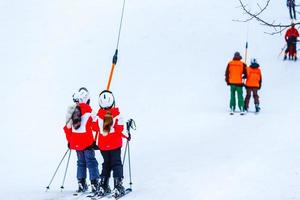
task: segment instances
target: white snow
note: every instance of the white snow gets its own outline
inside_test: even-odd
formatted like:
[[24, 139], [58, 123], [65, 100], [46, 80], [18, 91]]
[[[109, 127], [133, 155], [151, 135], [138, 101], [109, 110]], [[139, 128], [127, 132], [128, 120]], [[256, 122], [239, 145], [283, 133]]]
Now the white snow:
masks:
[[[300, 155], [299, 134], [300, 70], [298, 62], [284, 62], [278, 55], [284, 44], [283, 35], [270, 36], [264, 33], [267, 29], [256, 22], [238, 23], [231, 20], [244, 17], [237, 1], [163, 0], [127, 0], [120, 45], [119, 60], [114, 75], [111, 89], [123, 116], [135, 119], [138, 125], [131, 142], [131, 152], [133, 192], [124, 199], [150, 200], [154, 199], [225, 200], [277, 200], [300, 199]], [[71, 96], [75, 90], [84, 85], [90, 90], [93, 110], [98, 110], [97, 99], [100, 92], [105, 89], [116, 44], [122, 0], [14, 0], [4, 1], [0, 2], [1, 72], [1, 92], [2, 114], [0, 118], [2, 138], [0, 156], [1, 200], [29, 200], [74, 199], [71, 194], [77, 187], [76, 176], [76, 155], [72, 154], [64, 191], [60, 192], [65, 166], [64, 162], [47, 194], [45, 189], [67, 147], [63, 131], [66, 109], [72, 102]], [[263, 85], [260, 92], [262, 112], [258, 115], [251, 114], [228, 116], [229, 90], [224, 80], [225, 67], [235, 51], [243, 53], [247, 35], [248, 26], [249, 57], [256, 57], [263, 73]], [[288, 12], [284, 2], [272, 1], [270, 7], [263, 16], [267, 19], [289, 23]], [[129, 184], [128, 167], [125, 163], [125, 185]], [[248, 4], [254, 9], [257, 1], [249, 0]], [[100, 171], [102, 159], [97, 151]], [[252, 100], [250, 109], [254, 109]]]

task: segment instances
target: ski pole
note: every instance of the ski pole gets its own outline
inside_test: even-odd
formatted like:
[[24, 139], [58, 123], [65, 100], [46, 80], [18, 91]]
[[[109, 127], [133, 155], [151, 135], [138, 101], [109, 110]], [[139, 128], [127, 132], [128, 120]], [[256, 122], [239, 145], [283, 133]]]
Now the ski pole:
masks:
[[115, 67], [117, 63], [118, 55], [118, 49], [120, 40], [121, 32], [123, 21], [125, 6], [126, 1], [125, 0], [123, 1], [122, 12], [119, 26], [118, 35], [117, 43], [115, 53], [113, 57], [113, 59], [110, 73], [108, 82], [107, 87], [107, 88], [105, 89], [110, 90], [110, 87], [114, 71]]
[[125, 163], [125, 159], [128, 146], [128, 143], [131, 138], [131, 134], [130, 129], [136, 130], [136, 125], [134, 120], [133, 119], [129, 119], [126, 123], [126, 128], [128, 135], [128, 139], [126, 143], [125, 150], [123, 158], [123, 163], [122, 161], [123, 165]]
[[278, 59], [280, 57], [285, 48], [286, 48], [287, 44], [285, 44], [281, 50], [278, 56]]
[[129, 182], [130, 186], [130, 189], [132, 189], [132, 183], [131, 170], [131, 166], [130, 153], [129, 140], [128, 143], [128, 158], [129, 172], [130, 184]]
[[127, 140], [124, 154], [123, 159], [123, 166], [125, 161], [127, 149], [128, 151], [128, 159], [129, 173], [130, 183], [129, 183], [130, 185], [130, 189], [132, 189], [132, 184], [131, 171], [131, 167], [130, 154], [129, 141]]
[[63, 180], [61, 188], [61, 192], [64, 188], [64, 185], [66, 177], [68, 167], [70, 159], [71, 154], [71, 150], [70, 149], [69, 154], [66, 167]]
[[128, 144], [128, 140], [127, 140], [124, 153], [123, 158], [123, 162], [122, 160], [123, 166], [125, 161], [127, 150]]
[[70, 150], [71, 149], [67, 149], [67, 150], [63, 156], [60, 162], [59, 163], [59, 164], [56, 169], [53, 176], [52, 177], [50, 181], [50, 182], [46, 188], [46, 191], [50, 189], [50, 185], [51, 185], [54, 178], [55, 177], [58, 170], [60, 166], [66, 155]]
[[[123, 165], [125, 162], [126, 154], [128, 149], [128, 160], [129, 168], [130, 184], [130, 189], [132, 189], [132, 182], [131, 171], [131, 167], [130, 154], [129, 141], [130, 139], [128, 139], [126, 143], [125, 152], [124, 151], [123, 162], [122, 161]], [[136, 125], [134, 120], [133, 119], [129, 119], [126, 123], [126, 127], [129, 137], [130, 138], [131, 138], [130, 128], [131, 129], [136, 130]]]

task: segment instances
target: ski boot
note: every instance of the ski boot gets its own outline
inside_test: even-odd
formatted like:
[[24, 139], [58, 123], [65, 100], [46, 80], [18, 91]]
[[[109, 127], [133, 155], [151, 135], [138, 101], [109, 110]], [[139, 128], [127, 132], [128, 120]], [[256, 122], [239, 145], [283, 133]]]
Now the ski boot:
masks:
[[77, 193], [86, 192], [88, 189], [88, 185], [87, 187], [86, 180], [84, 179], [79, 179], [78, 182], [78, 190], [76, 191]]
[[248, 107], [244, 106], [244, 110], [246, 114], [248, 111]]
[[235, 109], [236, 108], [232, 107], [230, 109], [230, 115], [233, 115], [235, 111]]
[[255, 111], [257, 114], [260, 110], [259, 104], [255, 104]]
[[109, 186], [109, 178], [107, 177], [101, 177], [101, 179], [98, 185], [97, 191], [97, 195], [100, 196], [104, 196], [111, 193], [111, 190]]
[[283, 60], [286, 60], [287, 59], [287, 55], [285, 53]]
[[240, 107], [239, 106], [240, 111], [240, 115], [244, 115], [245, 114], [244, 107], [244, 106]]
[[245, 111], [242, 109], [241, 108], [240, 115], [245, 115]]
[[122, 178], [114, 178], [114, 187], [113, 194], [114, 192], [114, 197], [118, 197], [124, 195], [125, 193], [125, 189], [122, 184], [123, 184], [122, 182]]
[[100, 186], [98, 186], [99, 184], [99, 180], [97, 179], [93, 179], [95, 180], [91, 180], [91, 191], [92, 193], [96, 193], [97, 192], [97, 188]]

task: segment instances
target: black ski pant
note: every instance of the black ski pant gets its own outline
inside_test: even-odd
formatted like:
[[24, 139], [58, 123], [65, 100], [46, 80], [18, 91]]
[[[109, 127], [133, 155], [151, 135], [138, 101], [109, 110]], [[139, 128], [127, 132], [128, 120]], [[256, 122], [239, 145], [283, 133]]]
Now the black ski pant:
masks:
[[293, 37], [289, 37], [287, 41], [287, 49], [285, 51], [286, 54], [289, 52], [291, 47], [293, 47], [296, 53], [297, 51], [297, 38]]
[[123, 178], [123, 167], [121, 157], [121, 148], [118, 148], [118, 149], [103, 151], [101, 149], [101, 153], [104, 161], [102, 164], [102, 170], [101, 177], [105, 178], [103, 177], [109, 178], [112, 170], [113, 172], [113, 177], [116, 178]]
[[290, 5], [289, 8], [290, 17], [291, 19], [295, 19], [296, 21], [296, 16], [295, 5]]
[[251, 95], [251, 91], [253, 93], [254, 103], [255, 104], [259, 104], [259, 99], [258, 92], [259, 88], [248, 87], [247, 89], [246, 87], [246, 91], [245, 104], [245, 109], [248, 109], [249, 107], [249, 103]]

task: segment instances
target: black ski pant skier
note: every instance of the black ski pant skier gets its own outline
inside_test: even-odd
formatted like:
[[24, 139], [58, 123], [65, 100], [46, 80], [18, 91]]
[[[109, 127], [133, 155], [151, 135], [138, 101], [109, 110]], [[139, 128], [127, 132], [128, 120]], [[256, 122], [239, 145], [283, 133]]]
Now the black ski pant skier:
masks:
[[287, 0], [287, 5], [289, 8], [289, 10], [290, 18], [296, 20], [296, 16], [295, 5], [295, 0]]
[[102, 158], [103, 156], [104, 161], [102, 165], [102, 170], [101, 177], [104, 177], [109, 178], [112, 170], [113, 172], [113, 177], [122, 179], [123, 177], [123, 167], [121, 157], [121, 148], [120, 148], [112, 150], [104, 151], [101, 150]]
[[113, 171], [114, 185], [114, 189], [115, 195], [122, 195], [125, 193], [125, 189], [122, 184], [123, 174], [123, 166], [121, 158], [121, 148], [116, 148], [118, 149], [109, 150], [105, 151], [101, 150], [101, 153], [104, 161], [102, 165], [102, 169], [100, 185], [104, 190], [105, 192], [110, 191], [109, 186], [109, 180], [111, 172], [112, 171]]
[[[297, 45], [296, 47], [297, 42], [297, 38], [295, 37], [289, 37], [287, 41], [287, 49], [285, 50], [285, 54], [290, 53], [288, 54], [293, 53], [297, 53]], [[293, 55], [288, 55], [291, 56]]]

